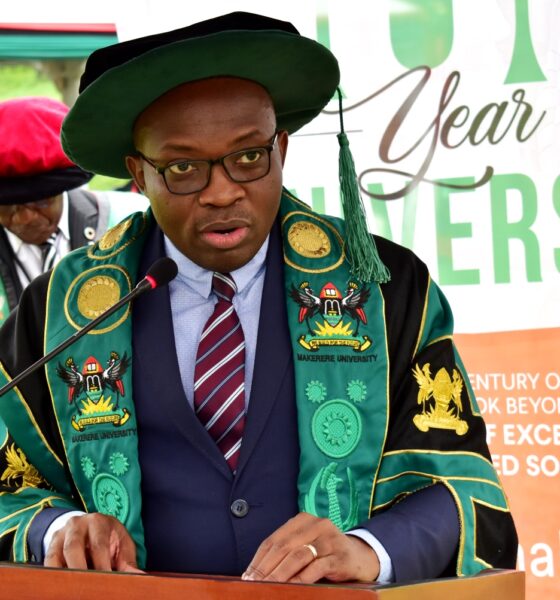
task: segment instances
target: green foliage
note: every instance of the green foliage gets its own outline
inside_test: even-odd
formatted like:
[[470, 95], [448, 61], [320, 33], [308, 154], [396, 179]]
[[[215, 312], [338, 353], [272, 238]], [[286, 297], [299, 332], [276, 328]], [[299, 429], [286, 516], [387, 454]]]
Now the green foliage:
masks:
[[95, 175], [90, 181], [88, 185], [88, 189], [99, 191], [108, 191], [117, 190], [123, 187], [131, 181], [127, 179], [122, 179], [114, 178], [102, 175]]
[[10, 62], [0, 61], [0, 100], [5, 100], [11, 98], [27, 96], [46, 96], [61, 100], [61, 95], [52, 81], [45, 75], [39, 72], [30, 62], [26, 63], [15, 64]]

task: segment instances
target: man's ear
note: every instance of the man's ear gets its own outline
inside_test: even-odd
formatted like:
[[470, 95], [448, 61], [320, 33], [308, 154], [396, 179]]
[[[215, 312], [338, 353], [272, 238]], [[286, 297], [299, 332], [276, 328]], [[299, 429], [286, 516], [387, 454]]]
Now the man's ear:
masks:
[[143, 166], [141, 157], [129, 155], [125, 157], [125, 163], [128, 170], [136, 185], [141, 192], [145, 194], [145, 180]]
[[277, 137], [277, 142], [281, 157], [282, 166], [284, 166], [288, 145], [288, 141], [289, 135], [286, 130], [279, 130]]

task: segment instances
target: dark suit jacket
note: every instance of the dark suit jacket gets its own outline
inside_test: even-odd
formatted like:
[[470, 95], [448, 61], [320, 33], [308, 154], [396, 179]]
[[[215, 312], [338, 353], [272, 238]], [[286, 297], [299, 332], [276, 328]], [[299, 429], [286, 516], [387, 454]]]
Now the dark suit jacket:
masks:
[[[70, 244], [72, 250], [90, 243], [93, 239], [97, 240], [106, 230], [109, 217], [109, 206], [108, 202], [85, 190], [76, 189], [69, 192], [68, 216], [69, 222]], [[18, 303], [22, 292], [22, 288], [17, 271], [12, 247], [8, 239], [4, 228], [0, 226], [0, 277], [5, 287], [10, 312]], [[95, 233], [94, 237], [86, 237], [85, 232], [86, 228], [92, 228]]]

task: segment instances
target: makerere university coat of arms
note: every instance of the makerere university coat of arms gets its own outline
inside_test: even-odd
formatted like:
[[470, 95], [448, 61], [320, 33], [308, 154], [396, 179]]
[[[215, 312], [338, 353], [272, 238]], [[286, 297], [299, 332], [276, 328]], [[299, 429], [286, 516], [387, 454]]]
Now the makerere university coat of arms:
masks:
[[[125, 408], [119, 408], [119, 397], [126, 395], [122, 379], [130, 364], [130, 360], [125, 352], [122, 358], [112, 350], [105, 369], [94, 356], [90, 356], [85, 362], [81, 372], [77, 367], [72, 356], [66, 359], [64, 367], [59, 363], [57, 367], [57, 375], [68, 385], [68, 402], [75, 404], [80, 414], [72, 416], [72, 425], [76, 431], [83, 431], [86, 427], [108, 423], [112, 423], [115, 427], [122, 426], [130, 417], [130, 412]], [[104, 396], [107, 390], [111, 391], [115, 397], [114, 401], [111, 395]], [[81, 406], [77, 403], [81, 399]]]
[[358, 352], [362, 352], [371, 346], [371, 341], [367, 335], [359, 335], [360, 323], [367, 324], [367, 317], [364, 307], [370, 295], [369, 288], [364, 287], [360, 288], [356, 283], [350, 281], [344, 296], [333, 283], [329, 282], [324, 285], [320, 292], [316, 296], [308, 281], [304, 281], [296, 288], [293, 284], [290, 291], [290, 296], [300, 307], [298, 318], [299, 323], [305, 322], [307, 329], [307, 333], [301, 335], [298, 341], [303, 348], [312, 351], [316, 351], [322, 346], [348, 346]]

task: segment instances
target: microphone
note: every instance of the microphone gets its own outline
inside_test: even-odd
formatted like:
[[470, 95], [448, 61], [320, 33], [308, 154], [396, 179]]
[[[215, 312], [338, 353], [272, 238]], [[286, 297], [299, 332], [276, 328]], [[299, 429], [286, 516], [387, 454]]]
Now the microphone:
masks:
[[133, 290], [126, 295], [96, 318], [27, 368], [12, 380], [0, 389], [0, 397], [17, 385], [30, 374], [42, 366], [122, 307], [133, 300], [141, 294], [145, 292], [167, 284], [176, 277], [178, 270], [177, 264], [170, 257], [162, 257], [152, 264], [145, 276], [136, 286]]

